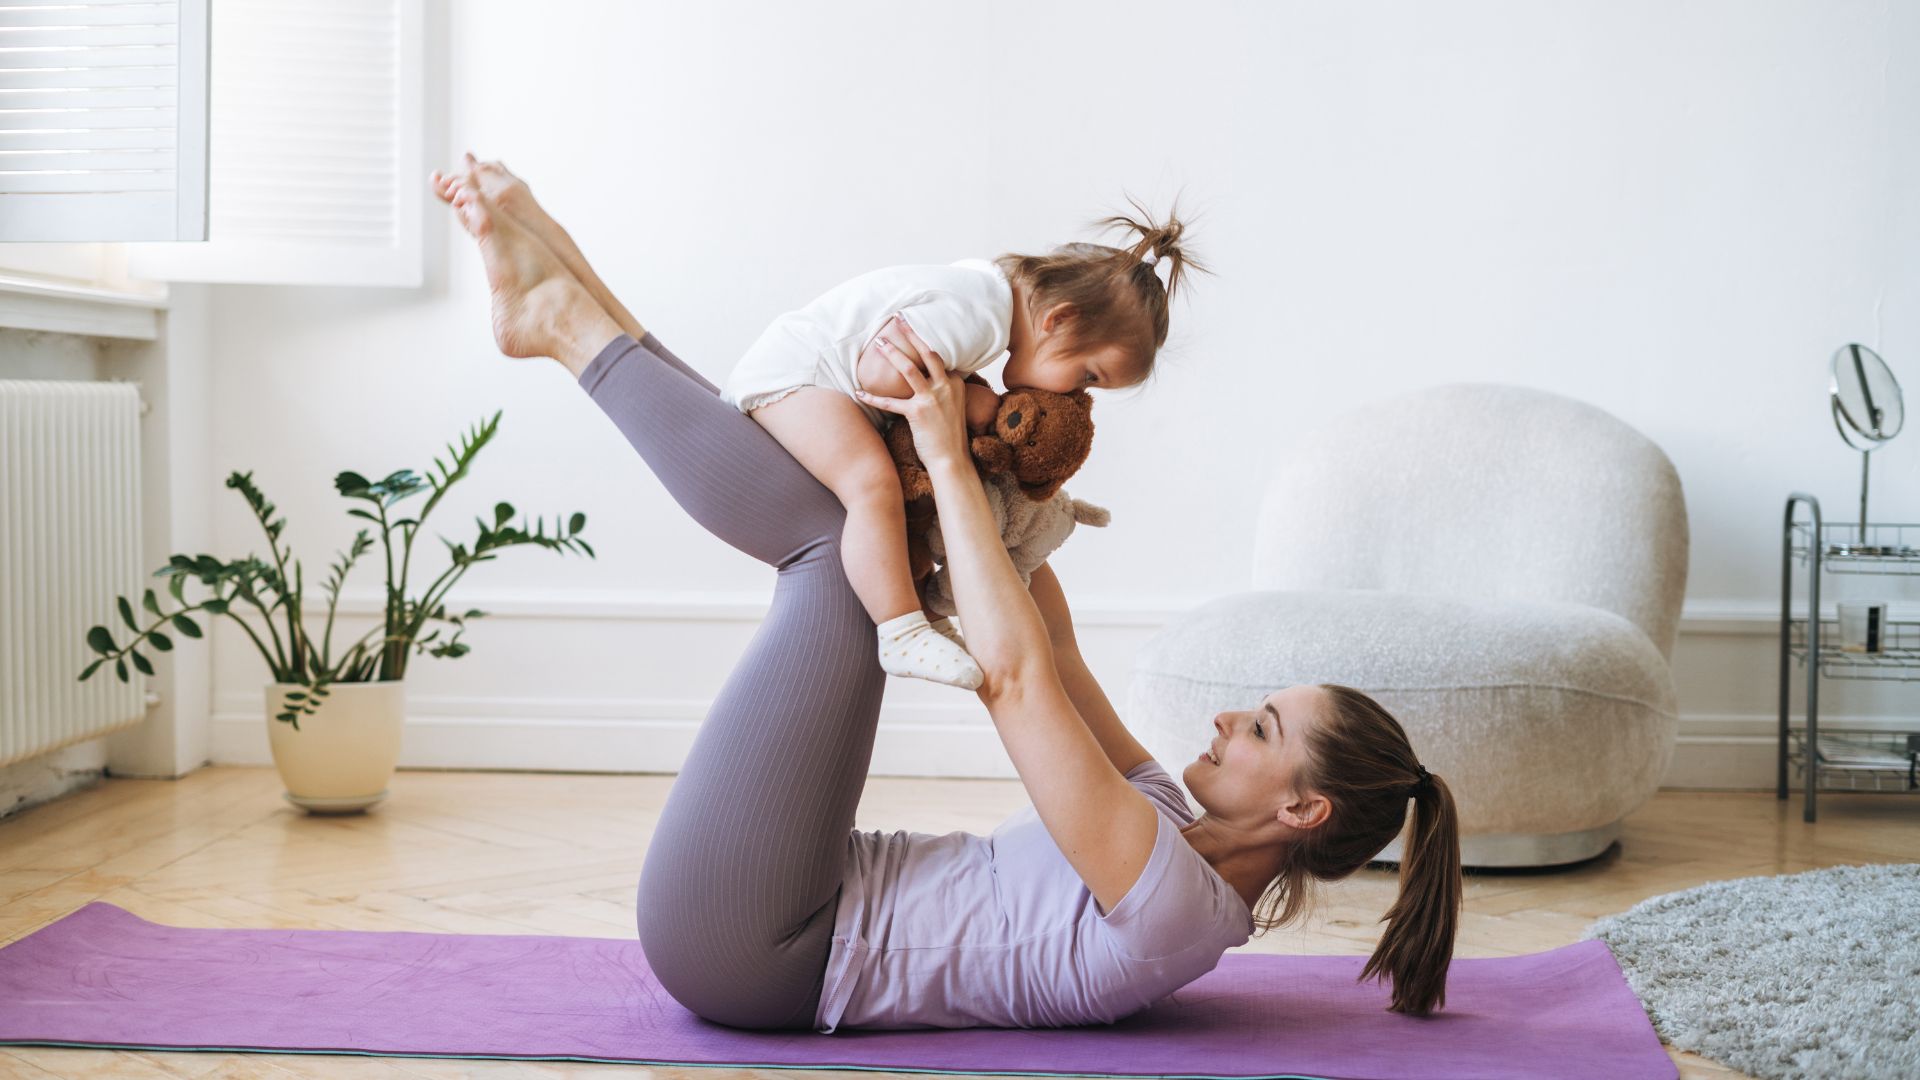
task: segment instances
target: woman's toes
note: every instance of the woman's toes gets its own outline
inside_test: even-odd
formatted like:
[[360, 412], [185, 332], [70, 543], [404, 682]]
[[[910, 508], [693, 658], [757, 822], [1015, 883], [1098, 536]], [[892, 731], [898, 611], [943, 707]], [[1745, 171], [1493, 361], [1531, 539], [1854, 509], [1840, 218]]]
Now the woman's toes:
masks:
[[451, 200], [464, 229], [477, 238], [484, 238], [493, 230], [491, 207], [470, 188], [462, 185], [455, 192]]
[[527, 184], [508, 170], [501, 161], [479, 162], [472, 171], [475, 181], [501, 211], [515, 217], [538, 217], [538, 208]]

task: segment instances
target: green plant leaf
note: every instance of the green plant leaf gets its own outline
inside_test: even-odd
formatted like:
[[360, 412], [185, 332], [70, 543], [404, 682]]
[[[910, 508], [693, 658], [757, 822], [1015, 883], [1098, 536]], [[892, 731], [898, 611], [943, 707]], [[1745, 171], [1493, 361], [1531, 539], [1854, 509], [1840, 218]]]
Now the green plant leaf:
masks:
[[169, 582], [168, 587], [170, 593], [176, 602], [184, 603], [184, 589], [187, 578], [185, 574], [175, 574]]
[[495, 527], [504, 524], [512, 518], [514, 509], [510, 503], [502, 501], [496, 504], [495, 511]]
[[87, 632], [87, 642], [97, 653], [108, 654], [114, 652], [117, 648], [108, 629], [104, 626], [94, 626]]
[[142, 673], [150, 676], [154, 674], [154, 669], [151, 664], [143, 655], [136, 651], [130, 651], [129, 654], [136, 668]]
[[171, 621], [177, 630], [186, 637], [199, 639], [204, 635], [196, 622], [183, 613], [174, 615]]
[[579, 512], [575, 512], [571, 517], [569, 523], [569, 533], [578, 533], [583, 529], [586, 522], [586, 514]]
[[216, 616], [227, 613], [229, 605], [226, 599], [210, 599], [201, 606], [208, 614]]
[[171, 651], [173, 646], [170, 638], [156, 630], [148, 634], [149, 640], [156, 650], [164, 652]]
[[79, 681], [85, 681], [92, 676], [99, 667], [105, 662], [105, 658], [103, 657], [93, 661], [85, 667], [79, 676]]
[[126, 597], [117, 597], [117, 608], [123, 620], [129, 628], [138, 633], [140, 628], [135, 618], [132, 608]]
[[150, 588], [144, 591], [142, 602], [143, 607], [152, 614], [159, 615], [161, 611], [155, 590]]
[[124, 659], [115, 659], [115, 670], [116, 674], [123, 683], [130, 682], [126, 664]]

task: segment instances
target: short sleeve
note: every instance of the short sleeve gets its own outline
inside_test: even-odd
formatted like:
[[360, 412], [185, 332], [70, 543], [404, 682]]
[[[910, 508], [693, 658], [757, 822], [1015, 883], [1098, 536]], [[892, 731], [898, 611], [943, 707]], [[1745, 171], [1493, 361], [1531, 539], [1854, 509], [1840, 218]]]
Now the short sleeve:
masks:
[[912, 328], [944, 361], [949, 371], [971, 373], [989, 365], [1005, 350], [1008, 331], [1000, 317], [979, 303], [953, 292], [935, 289], [905, 306], [898, 312]]
[[1138, 880], [1114, 908], [1099, 918], [1113, 936], [1121, 951], [1136, 961], [1159, 960], [1198, 948], [1224, 949], [1223, 939], [1239, 933], [1237, 944], [1247, 940], [1243, 931], [1245, 905], [1181, 834], [1177, 825], [1166, 814], [1156, 814], [1158, 828], [1153, 850]]
[[1173, 815], [1181, 826], [1190, 823], [1196, 818], [1184, 791], [1157, 760], [1149, 758], [1128, 771], [1124, 778], [1164, 812]]

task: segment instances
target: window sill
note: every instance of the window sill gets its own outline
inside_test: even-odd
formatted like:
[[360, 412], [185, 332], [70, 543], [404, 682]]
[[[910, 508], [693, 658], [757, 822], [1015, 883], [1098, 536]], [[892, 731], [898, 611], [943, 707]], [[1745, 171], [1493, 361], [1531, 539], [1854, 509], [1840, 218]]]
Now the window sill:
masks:
[[154, 340], [158, 335], [158, 312], [167, 308], [168, 296], [164, 286], [154, 293], [67, 283], [55, 279], [0, 273], [0, 327], [119, 339]]

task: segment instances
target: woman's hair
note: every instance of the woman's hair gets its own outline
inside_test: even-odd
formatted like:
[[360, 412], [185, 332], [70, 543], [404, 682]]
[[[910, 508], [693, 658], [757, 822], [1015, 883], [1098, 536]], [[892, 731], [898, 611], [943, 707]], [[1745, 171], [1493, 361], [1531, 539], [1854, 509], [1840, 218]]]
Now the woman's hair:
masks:
[[[1010, 279], [1027, 287], [1029, 316], [1035, 316], [1059, 303], [1069, 304], [1073, 315], [1065, 330], [1068, 348], [1077, 351], [1115, 343], [1134, 351], [1143, 379], [1152, 373], [1155, 357], [1169, 334], [1169, 302], [1190, 271], [1210, 272], [1183, 247], [1182, 236], [1188, 226], [1177, 217], [1177, 202], [1163, 223], [1154, 224], [1150, 212], [1128, 197], [1144, 222], [1120, 213], [1089, 223], [1100, 228], [1127, 228], [1137, 234], [1123, 248], [1084, 242], [1065, 243], [1045, 255], [1003, 254], [993, 260]], [[1164, 285], [1157, 266], [1141, 261], [1152, 250], [1158, 262], [1167, 262]]]
[[1398, 834], [1406, 821], [1407, 799], [1413, 799], [1412, 828], [1400, 862], [1399, 895], [1382, 920], [1388, 924], [1359, 978], [1389, 976], [1392, 990], [1391, 1011], [1424, 1016], [1445, 1002], [1445, 977], [1450, 965], [1462, 896], [1462, 876], [1455, 803], [1448, 787], [1437, 775], [1425, 775], [1398, 720], [1365, 693], [1345, 686], [1324, 684], [1332, 709], [1306, 731], [1305, 765], [1295, 779], [1298, 788], [1324, 795], [1332, 805], [1327, 821], [1303, 832], [1287, 849], [1287, 861], [1261, 898], [1268, 918], [1256, 921], [1261, 932], [1287, 924], [1308, 910], [1313, 881], [1339, 881], [1368, 863]]

